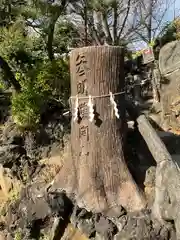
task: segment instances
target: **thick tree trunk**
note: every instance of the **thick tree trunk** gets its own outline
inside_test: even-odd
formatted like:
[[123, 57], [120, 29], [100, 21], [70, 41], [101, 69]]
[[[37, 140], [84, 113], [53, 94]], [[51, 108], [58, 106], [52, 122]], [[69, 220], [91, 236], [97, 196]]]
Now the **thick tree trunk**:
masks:
[[[76, 198], [78, 205], [94, 212], [103, 212], [108, 215], [118, 215], [122, 206], [131, 211], [142, 209], [145, 205], [144, 197], [136, 185], [128, 169], [124, 158], [123, 149], [123, 145], [125, 141], [126, 130], [125, 107], [125, 98], [124, 94], [120, 94], [115, 97], [119, 110], [120, 119], [117, 119], [110, 101], [109, 92], [116, 93], [124, 91], [124, 76], [123, 71], [124, 65], [123, 49], [118, 47], [103, 46], [99, 47], [86, 47], [79, 49], [72, 50], [70, 61], [71, 71], [71, 89], [72, 99], [71, 97], [72, 110], [74, 113], [75, 104], [76, 100], [74, 96], [78, 95], [79, 99], [79, 121], [72, 121], [71, 128], [71, 143], [72, 159], [71, 163], [67, 162], [60, 174], [58, 178], [58, 186], [70, 193], [75, 193]], [[95, 119], [91, 123], [89, 119], [87, 103], [89, 95], [92, 95], [95, 112]], [[70, 175], [64, 181], [64, 175]]]

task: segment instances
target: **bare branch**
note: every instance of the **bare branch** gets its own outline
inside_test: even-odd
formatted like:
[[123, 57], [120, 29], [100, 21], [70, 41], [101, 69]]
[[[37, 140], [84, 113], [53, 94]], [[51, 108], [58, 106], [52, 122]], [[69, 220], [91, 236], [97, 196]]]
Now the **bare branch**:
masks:
[[111, 33], [109, 27], [107, 20], [107, 14], [108, 13], [104, 12], [102, 14], [102, 20], [104, 31], [106, 37], [106, 41], [107, 39], [108, 43], [112, 43], [113, 40], [112, 39]]
[[[136, 33], [143, 41], [145, 40], [144, 37], [146, 38], [146, 42], [150, 42], [152, 38], [156, 37], [163, 23], [163, 21], [168, 10], [173, 1], [170, 0], [139, 0], [138, 6], [138, 10], [139, 22], [142, 26], [139, 33], [136, 32]], [[175, 0], [173, 0], [174, 3]]]
[[116, 3], [114, 3], [112, 11], [113, 11], [113, 40], [115, 46], [117, 43], [117, 39], [118, 41], [117, 36], [117, 25], [118, 11], [117, 1], [114, 2]]
[[131, 0], [128, 0], [127, 9], [126, 15], [122, 24], [121, 30], [120, 31], [118, 35], [118, 40], [119, 40], [123, 31], [128, 18], [131, 4]]
[[92, 36], [95, 41], [97, 45], [102, 45], [101, 39], [99, 38], [98, 33], [94, 25], [94, 21], [92, 16], [89, 20], [88, 18], [88, 26], [90, 34], [92, 34]]

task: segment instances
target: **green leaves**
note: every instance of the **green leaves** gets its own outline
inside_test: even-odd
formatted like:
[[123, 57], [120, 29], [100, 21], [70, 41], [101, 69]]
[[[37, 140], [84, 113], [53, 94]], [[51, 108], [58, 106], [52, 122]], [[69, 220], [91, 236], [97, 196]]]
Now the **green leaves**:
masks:
[[23, 8], [27, 2], [26, 0], [0, 0], [0, 26], [6, 26], [6, 27], [10, 25], [16, 21], [21, 15]]
[[80, 38], [78, 31], [78, 29], [76, 29], [74, 25], [67, 21], [63, 21], [65, 22], [58, 22], [55, 29], [54, 36], [53, 47], [55, 52], [60, 54], [65, 53], [69, 52], [68, 47], [76, 46], [77, 39], [78, 37]]
[[174, 25], [175, 24], [168, 23], [164, 28], [162, 32], [162, 35], [157, 39], [159, 39], [161, 43], [161, 47], [162, 46], [167, 43], [171, 41], [176, 40], [176, 29]]
[[36, 128], [39, 125], [42, 112], [46, 110], [46, 106], [51, 99], [56, 99], [62, 103], [62, 105], [67, 106], [69, 97], [70, 85], [68, 63], [62, 59], [59, 59], [52, 62], [48, 61], [43, 63], [40, 68], [33, 72], [33, 78], [27, 78], [23, 80], [19, 78], [21, 78], [21, 74], [16, 73], [16, 78], [21, 82], [22, 90], [21, 94], [16, 94], [12, 99], [12, 110], [13, 118], [17, 125], [21, 127], [21, 128], [30, 129]]
[[[55, 4], [49, 1], [33, 0], [22, 1], [18, 0], [0, 0], [0, 22], [1, 26], [0, 31], [0, 75], [2, 84], [1, 88], [15, 86], [14, 82], [20, 85], [20, 92], [16, 92], [12, 97], [12, 116], [17, 125], [22, 128], [29, 129], [36, 128], [40, 123], [42, 114], [47, 108], [49, 102], [53, 100], [62, 105], [67, 107], [70, 89], [70, 83], [68, 59], [64, 60], [60, 55], [68, 52], [68, 47], [76, 43], [75, 37], [78, 31], [68, 21], [64, 22], [60, 18], [64, 13], [66, 0], [58, 1]], [[52, 59], [48, 58], [50, 49], [53, 55]], [[53, 30], [50, 33], [50, 27], [52, 23]]]
[[14, 121], [16, 124], [24, 129], [32, 129], [36, 128], [39, 123], [40, 119], [40, 107], [42, 103], [42, 99], [41, 99], [40, 95], [33, 91], [29, 91], [31, 90], [29, 89], [17, 95], [15, 95], [12, 99], [12, 113]]
[[44, 92], [44, 94], [49, 94], [50, 92], [50, 96], [54, 98], [62, 99], [62, 103], [67, 106], [69, 96], [70, 94], [70, 80], [69, 69], [68, 60], [64, 60], [61, 58], [57, 59], [59, 60], [55, 60], [52, 62], [48, 61], [50, 62], [45, 63], [43, 67], [41, 69], [37, 77], [37, 80], [35, 85], [38, 90]]

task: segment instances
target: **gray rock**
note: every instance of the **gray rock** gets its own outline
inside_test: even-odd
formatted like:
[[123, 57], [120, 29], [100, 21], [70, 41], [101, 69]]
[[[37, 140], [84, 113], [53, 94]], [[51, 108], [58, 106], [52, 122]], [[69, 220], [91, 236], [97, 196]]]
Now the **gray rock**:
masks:
[[176, 162], [165, 161], [160, 163], [157, 167], [156, 174], [156, 180], [155, 199], [153, 207], [153, 216], [157, 219], [162, 223], [166, 221], [174, 221], [176, 230], [176, 239], [179, 240], [180, 238], [180, 204], [179, 206], [180, 198], [180, 172], [179, 167]]
[[159, 66], [161, 73], [162, 74], [164, 75], [174, 71], [180, 68], [180, 57], [179, 59], [180, 53], [180, 41], [172, 41], [161, 48], [159, 55]]
[[53, 214], [56, 215], [61, 216], [63, 218], [67, 217], [68, 215], [72, 213], [73, 204], [72, 203], [70, 199], [68, 199], [68, 198], [64, 192], [52, 192], [54, 193], [50, 193], [46, 194], [46, 197], [45, 197], [50, 207]]
[[9, 232], [6, 237], [7, 240], [13, 240], [13, 238], [11, 234]]
[[26, 154], [26, 150], [21, 146], [17, 145], [4, 145], [0, 146], [0, 164], [2, 164], [4, 166], [11, 168], [16, 161], [22, 156]]
[[61, 217], [55, 217], [53, 221], [52, 230], [51, 228], [50, 235], [50, 240], [54, 240], [58, 238], [59, 229], [61, 221]]
[[115, 224], [113, 222], [106, 218], [101, 216], [96, 222], [95, 225], [96, 232], [104, 238], [107, 239], [112, 239], [113, 235], [117, 232], [117, 228]]
[[24, 142], [27, 153], [27, 155], [31, 158], [41, 159], [49, 157], [56, 155], [58, 155], [60, 150], [64, 147], [63, 140], [64, 133], [63, 130], [62, 124], [58, 122], [58, 120], [54, 121], [53, 121], [39, 129], [35, 132], [29, 132], [25, 134], [24, 138], [25, 138]]
[[171, 233], [175, 232], [174, 231], [173, 226], [172, 224], [168, 224], [163, 226], [159, 223], [155, 225], [154, 224], [151, 217], [151, 213], [147, 211], [148, 212], [144, 212], [130, 213], [125, 217], [124, 215], [123, 218], [118, 221], [123, 221], [122, 226], [123, 224], [123, 227], [121, 231], [114, 237], [114, 240], [132, 240], [130, 239], [137, 240], [164, 240], [168, 240], [173, 239]]
[[22, 133], [19, 131], [16, 125], [11, 118], [10, 120], [9, 118], [9, 121], [7, 121], [3, 129], [2, 134], [2, 143], [4, 144], [11, 145], [9, 144], [18, 145], [23, 145], [24, 141]]
[[95, 240], [109, 240], [109, 238], [105, 237], [98, 233], [96, 233]]
[[[37, 182], [27, 186], [27, 187], [22, 190], [20, 197], [20, 199], [10, 206], [6, 215], [6, 227], [10, 233], [14, 236], [18, 228], [22, 230], [23, 240], [27, 239], [28, 240], [37, 238], [38, 232], [42, 231], [51, 233], [51, 235], [55, 235], [59, 234], [59, 229], [64, 228], [64, 221], [66, 221], [70, 214], [72, 210], [72, 205], [71, 203], [64, 194], [65, 193], [59, 194], [51, 193], [49, 197], [47, 196], [48, 194], [46, 191], [46, 183], [41, 182]], [[58, 219], [58, 221], [54, 220]]]
[[78, 207], [76, 203], [75, 203], [72, 214], [71, 215], [70, 219], [71, 223], [75, 226], [73, 227], [77, 227], [78, 222], [81, 220], [89, 219], [92, 218], [92, 214], [87, 211], [86, 209], [82, 209]]
[[93, 219], [86, 219], [82, 220], [82, 218], [77, 225], [78, 229], [82, 231], [88, 238], [94, 235], [95, 233], [95, 228]]
[[159, 56], [159, 66], [161, 73], [163, 77], [161, 80], [162, 85], [161, 88], [161, 92], [162, 114], [163, 124], [167, 129], [172, 128], [175, 130], [179, 130], [179, 121], [177, 117], [178, 114], [179, 116], [179, 104], [173, 104], [178, 102], [179, 98], [179, 88], [180, 66], [180, 60], [179, 56], [180, 48], [180, 42], [178, 41], [174, 41], [167, 44], [162, 48], [161, 48]]
[[154, 186], [155, 184], [155, 179], [156, 171], [156, 167], [155, 166], [151, 166], [151, 167], [147, 169], [144, 183], [145, 186]]
[[167, 44], [160, 50], [159, 59], [159, 66], [161, 73], [164, 78], [162, 80], [161, 95], [162, 111], [162, 115], [164, 122], [164, 126], [165, 124], [167, 128], [171, 129], [171, 128], [175, 131], [179, 131], [179, 125], [180, 123], [179, 118], [180, 110], [179, 102], [180, 76], [180, 59], [179, 55], [180, 51], [180, 41], [174, 41]]
[[44, 194], [45, 188], [45, 187], [44, 183], [34, 183], [33, 185], [29, 185], [28, 187], [24, 189], [22, 193], [20, 202], [19, 206], [18, 211], [21, 217], [21, 227], [23, 228], [32, 223], [32, 222], [37, 220], [40, 219], [44, 220], [46, 217], [50, 216], [52, 212], [50, 207], [48, 203], [45, 198], [45, 192]]
[[127, 223], [128, 218], [127, 215], [124, 215], [119, 218], [115, 218], [111, 219], [112, 221], [116, 226], [119, 232], [121, 232]]
[[75, 229], [76, 227], [88, 237], [91, 237], [95, 235], [95, 225], [94, 218], [93, 214], [82, 208], [83, 209], [79, 208], [75, 203], [70, 219], [71, 223], [74, 225]]

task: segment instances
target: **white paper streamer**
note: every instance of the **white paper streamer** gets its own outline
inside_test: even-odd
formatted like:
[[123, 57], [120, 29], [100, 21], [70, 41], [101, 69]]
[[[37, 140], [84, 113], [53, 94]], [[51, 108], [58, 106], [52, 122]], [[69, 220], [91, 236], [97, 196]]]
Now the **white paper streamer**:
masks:
[[110, 101], [112, 104], [114, 108], [115, 115], [119, 120], [120, 117], [118, 111], [117, 105], [114, 99], [114, 97], [111, 91], [110, 94]]
[[89, 110], [89, 121], [92, 122], [94, 118], [94, 111], [92, 98], [90, 95], [89, 98], [88, 104]]
[[74, 117], [73, 121], [76, 121], [78, 118], [78, 107], [79, 105], [78, 96], [76, 96], [75, 106], [74, 111]]

